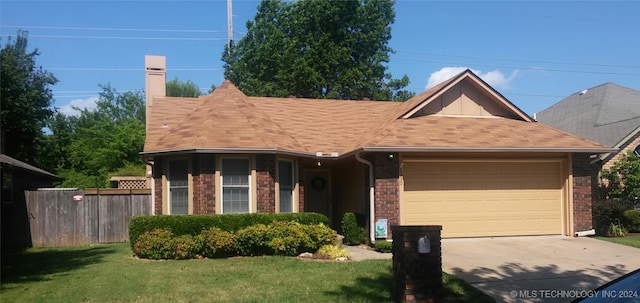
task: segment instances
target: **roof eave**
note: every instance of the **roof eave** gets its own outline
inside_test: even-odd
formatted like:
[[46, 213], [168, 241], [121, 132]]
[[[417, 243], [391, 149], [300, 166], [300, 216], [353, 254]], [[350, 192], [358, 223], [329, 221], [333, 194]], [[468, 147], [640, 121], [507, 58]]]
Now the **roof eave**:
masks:
[[595, 147], [591, 148], [583, 147], [541, 147], [537, 148], [527, 147], [400, 147], [394, 146], [385, 147], [371, 146], [364, 146], [361, 151], [368, 152], [542, 152], [565, 153], [592, 153], [596, 154], [613, 152], [618, 150], [614, 148], [602, 147], [603, 148]]
[[170, 150], [148, 151], [139, 153], [142, 157], [165, 156], [187, 154], [199, 154], [203, 153], [208, 154], [276, 154], [306, 157], [315, 157], [315, 154], [306, 152], [294, 151], [281, 149], [263, 148], [190, 148], [188, 149], [174, 149]]

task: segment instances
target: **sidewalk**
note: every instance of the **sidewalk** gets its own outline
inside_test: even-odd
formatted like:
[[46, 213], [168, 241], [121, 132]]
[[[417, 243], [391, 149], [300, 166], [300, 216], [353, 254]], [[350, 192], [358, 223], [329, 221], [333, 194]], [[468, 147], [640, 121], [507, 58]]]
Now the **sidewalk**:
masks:
[[359, 261], [373, 259], [392, 259], [392, 253], [381, 253], [374, 250], [370, 249], [366, 246], [346, 246], [346, 248], [349, 252], [351, 257], [350, 258], [351, 261]]

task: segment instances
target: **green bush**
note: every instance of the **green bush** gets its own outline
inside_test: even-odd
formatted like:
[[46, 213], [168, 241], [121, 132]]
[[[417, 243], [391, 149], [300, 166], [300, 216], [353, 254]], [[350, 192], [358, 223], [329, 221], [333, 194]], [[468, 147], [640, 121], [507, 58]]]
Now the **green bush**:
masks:
[[349, 252], [340, 245], [332, 244], [328, 245], [324, 245], [320, 247], [316, 253], [316, 257], [323, 259], [329, 259], [346, 258], [350, 258], [350, 256]]
[[375, 243], [375, 250], [380, 252], [387, 253], [391, 252], [392, 250], [392, 242], [391, 242], [384, 240], [377, 240]]
[[311, 224], [301, 225], [304, 231], [311, 239], [311, 245], [312, 246], [308, 247], [309, 252], [313, 252], [318, 250], [322, 246], [330, 244], [339, 244], [337, 238], [337, 232], [324, 224], [320, 223], [321, 224]]
[[175, 244], [176, 244], [173, 240], [173, 234], [170, 230], [155, 229], [154, 230], [146, 232], [140, 235], [135, 243], [134, 243], [132, 248], [135, 255], [141, 258], [150, 259], [173, 259], [176, 251]]
[[358, 245], [364, 243], [366, 239], [366, 232], [364, 228], [358, 225], [356, 217], [354, 213], [349, 212], [344, 214], [342, 221], [342, 230], [344, 238], [345, 243], [349, 245]]
[[596, 230], [596, 234], [603, 236], [607, 236], [609, 228], [611, 224], [622, 223], [624, 224], [625, 222], [624, 212], [625, 210], [624, 206], [614, 202], [608, 202], [601, 204], [595, 205], [593, 208], [593, 225]]
[[329, 220], [325, 215], [314, 213], [282, 213], [278, 214], [266, 213], [253, 213], [249, 214], [233, 214], [211, 215], [175, 215], [141, 216], [133, 217], [129, 225], [129, 234], [131, 246], [142, 233], [156, 229], [164, 229], [172, 231], [174, 235], [188, 235], [197, 236], [201, 231], [216, 227], [224, 231], [233, 232], [243, 229], [243, 228], [257, 224], [267, 225], [276, 221], [287, 221], [298, 222], [302, 224], [328, 224]]
[[628, 210], [623, 213], [623, 214], [626, 224], [628, 228], [629, 232], [640, 233], [640, 210]]
[[171, 240], [173, 243], [171, 246], [175, 248], [173, 258], [180, 260], [188, 259], [192, 259], [200, 252], [200, 248], [196, 240], [193, 236], [189, 235], [183, 235], [175, 237]]
[[236, 232], [236, 243], [237, 253], [242, 256], [249, 256], [266, 255], [270, 253], [270, 249], [268, 243], [269, 239], [265, 238], [269, 228], [263, 224], [256, 224], [240, 230]]
[[606, 236], [611, 237], [623, 237], [626, 235], [627, 231], [624, 227], [623, 223], [622, 225], [619, 221], [615, 223], [611, 223], [607, 230], [607, 232]]
[[200, 252], [201, 255], [208, 258], [219, 258], [233, 256], [236, 252], [236, 240], [234, 234], [215, 227], [202, 231], [197, 237], [197, 241], [199, 242]]
[[266, 237], [271, 253], [275, 255], [294, 256], [306, 251], [311, 253], [315, 246], [310, 236], [306, 233], [302, 224], [295, 222], [273, 222], [268, 227], [268, 232], [266, 233]]
[[247, 256], [266, 255], [273, 255], [294, 256], [304, 252], [316, 252], [322, 245], [334, 244], [336, 240], [336, 232], [323, 224], [308, 225], [295, 222], [276, 221], [268, 225], [257, 224], [238, 231], [236, 235], [237, 251], [239, 255]]

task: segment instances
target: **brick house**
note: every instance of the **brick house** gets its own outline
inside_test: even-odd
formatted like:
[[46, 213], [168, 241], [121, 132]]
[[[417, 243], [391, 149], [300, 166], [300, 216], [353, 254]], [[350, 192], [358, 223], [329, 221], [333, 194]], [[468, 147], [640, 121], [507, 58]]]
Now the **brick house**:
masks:
[[154, 214], [211, 214], [249, 212], [296, 212], [311, 211], [326, 214], [336, 229], [344, 212], [356, 212], [365, 217], [370, 238], [391, 238], [390, 234], [377, 234], [372, 227], [377, 223], [409, 225], [443, 224], [442, 237], [459, 237], [559, 234], [569, 235], [591, 228], [591, 202], [590, 155], [613, 151], [604, 146], [537, 123], [472, 72], [468, 70], [404, 102], [321, 100], [294, 98], [248, 97], [226, 80], [211, 95], [194, 98], [164, 97], [165, 57], [147, 56], [146, 60], [147, 72], [147, 133], [143, 156], [152, 167]]
[[613, 83], [607, 83], [580, 91], [569, 96], [541, 112], [537, 116], [539, 122], [575, 135], [579, 136], [608, 147], [615, 148], [614, 152], [604, 153], [595, 158], [591, 162], [597, 168], [593, 170], [592, 182], [595, 186], [601, 181], [599, 177], [600, 169], [609, 169], [623, 155], [632, 150], [640, 157], [640, 91], [620, 86]]

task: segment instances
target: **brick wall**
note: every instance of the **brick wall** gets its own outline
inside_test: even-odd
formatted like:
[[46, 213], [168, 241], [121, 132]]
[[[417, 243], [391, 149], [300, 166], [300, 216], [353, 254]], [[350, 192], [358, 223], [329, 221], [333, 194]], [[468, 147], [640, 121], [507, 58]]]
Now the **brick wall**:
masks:
[[592, 180], [593, 168], [590, 163], [589, 154], [574, 154], [573, 157], [573, 205], [574, 227], [574, 232], [588, 230], [592, 228]]
[[276, 175], [275, 170], [276, 164], [275, 155], [256, 155], [256, 173], [257, 195], [257, 211], [260, 212], [275, 213], [275, 179]]
[[155, 197], [153, 202], [154, 204], [154, 214], [159, 215], [163, 214], [162, 209], [163, 200], [162, 193], [163, 188], [162, 177], [162, 168], [163, 164], [161, 159], [157, 158], [159, 159], [154, 159], [154, 164], [152, 168], [152, 176], [154, 184], [154, 195]]
[[193, 186], [193, 214], [215, 214], [215, 155], [194, 155], [192, 163], [193, 171], [192, 170]]
[[[385, 153], [375, 154], [373, 163], [375, 167], [374, 171], [375, 179], [375, 221], [382, 218], [387, 218], [389, 226], [394, 225], [399, 225], [400, 221], [399, 214], [399, 160], [397, 154], [393, 154], [393, 158], [389, 159], [389, 154]], [[388, 236], [390, 238], [392, 236], [390, 232]]]
[[[442, 226], [392, 226], [391, 231], [393, 232], [392, 259], [392, 273], [393, 277], [392, 296], [395, 302], [411, 303], [434, 302], [438, 301], [442, 292], [442, 263], [441, 234]], [[431, 250], [427, 253], [419, 253], [419, 239], [424, 237]]]
[[304, 212], [305, 208], [305, 185], [304, 172], [304, 168], [302, 164], [302, 161], [299, 161], [298, 170], [298, 183], [299, 189], [298, 204], [298, 212]]
[[640, 146], [640, 133], [636, 134], [632, 140], [630, 140], [628, 144], [624, 146], [622, 146], [617, 154], [605, 163], [604, 163], [602, 168], [604, 169], [608, 169], [624, 155], [630, 150], [634, 150], [639, 144]]

